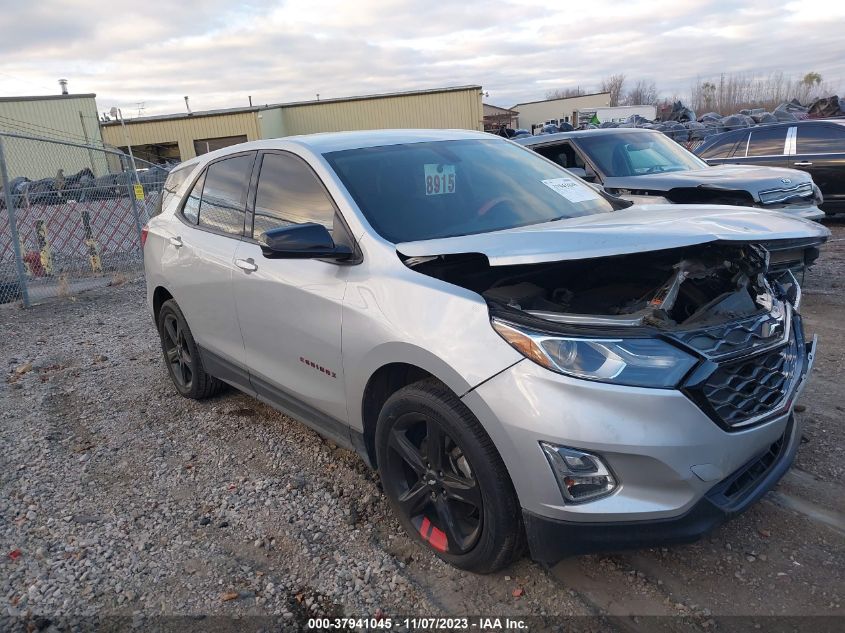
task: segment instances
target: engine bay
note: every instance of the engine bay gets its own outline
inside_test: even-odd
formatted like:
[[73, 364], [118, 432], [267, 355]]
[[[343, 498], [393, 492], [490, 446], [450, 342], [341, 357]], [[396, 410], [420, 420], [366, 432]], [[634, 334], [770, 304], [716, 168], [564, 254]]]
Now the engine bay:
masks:
[[780, 301], [800, 292], [794, 276], [788, 271], [770, 272], [769, 250], [757, 244], [711, 244], [612, 257], [534, 264], [490, 267], [484, 255], [468, 254], [406, 259], [406, 264], [417, 271], [469, 289], [481, 295], [493, 311], [515, 315], [540, 322], [575, 325], [628, 327], [649, 326], [665, 329], [697, 327], [734, 320], [772, 309]]

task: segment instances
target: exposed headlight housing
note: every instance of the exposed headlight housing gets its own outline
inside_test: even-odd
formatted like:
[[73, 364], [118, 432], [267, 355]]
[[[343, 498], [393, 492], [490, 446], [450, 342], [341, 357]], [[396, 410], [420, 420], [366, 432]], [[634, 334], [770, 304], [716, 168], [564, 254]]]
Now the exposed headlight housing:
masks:
[[566, 501], [573, 503], [577, 503], [595, 500], [611, 493], [617, 487], [617, 482], [610, 470], [598, 456], [574, 449], [545, 442], [539, 442], [555, 475], [562, 494]]
[[697, 363], [696, 359], [673, 345], [656, 338], [626, 338], [602, 339], [558, 336], [534, 331], [494, 318], [492, 322], [493, 328], [515, 349], [531, 360], [552, 371], [577, 378], [630, 386], [658, 388], [675, 388]]

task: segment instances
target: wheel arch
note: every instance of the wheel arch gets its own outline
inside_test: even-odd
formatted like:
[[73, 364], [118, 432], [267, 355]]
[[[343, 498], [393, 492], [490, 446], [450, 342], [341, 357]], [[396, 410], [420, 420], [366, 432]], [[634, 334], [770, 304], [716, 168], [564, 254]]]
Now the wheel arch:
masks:
[[158, 324], [158, 318], [162, 305], [167, 301], [173, 299], [173, 295], [163, 286], [157, 286], [154, 290], [152, 296], [152, 300], [153, 316], [156, 327]]

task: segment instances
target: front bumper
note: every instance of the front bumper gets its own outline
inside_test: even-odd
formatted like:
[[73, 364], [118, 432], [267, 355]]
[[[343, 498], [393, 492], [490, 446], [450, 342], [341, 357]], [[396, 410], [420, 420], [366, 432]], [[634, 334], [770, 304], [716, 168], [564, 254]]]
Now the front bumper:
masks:
[[628, 521], [593, 523], [586, 530], [583, 523], [550, 519], [523, 510], [523, 517], [529, 549], [533, 559], [544, 564], [553, 564], [568, 556], [672, 544], [693, 542], [722, 523], [745, 510], [758, 500], [780, 480], [792, 464], [800, 444], [801, 428], [794, 418], [790, 418], [783, 436], [764, 451], [714, 487], [688, 511], [678, 517], [643, 521]]
[[[509, 472], [522, 507], [533, 556], [546, 562], [563, 555], [640, 546], [650, 542], [690, 541], [752, 504], [784, 474], [793, 459], [801, 431], [790, 412], [804, 386], [814, 358], [815, 341], [802, 346], [805, 360], [786, 404], [776, 415], [748, 428], [722, 428], [681, 391], [625, 387], [570, 378], [549, 371], [525, 359], [466, 394], [462, 399], [482, 423], [496, 445]], [[600, 455], [620, 483], [610, 496], [584, 503], [565, 504], [556, 479], [540, 447], [541, 440]], [[718, 493], [780, 442], [784, 448], [769, 469], [726, 499]]]

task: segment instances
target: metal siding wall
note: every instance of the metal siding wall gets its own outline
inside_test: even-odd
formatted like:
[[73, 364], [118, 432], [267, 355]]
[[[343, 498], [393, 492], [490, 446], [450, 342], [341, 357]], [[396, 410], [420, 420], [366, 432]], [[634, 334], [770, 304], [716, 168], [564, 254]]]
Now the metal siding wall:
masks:
[[[164, 143], [178, 143], [182, 161], [195, 156], [193, 140], [245, 135], [249, 141], [261, 139], [256, 112], [245, 112], [192, 118], [187, 117], [176, 119], [144, 121], [132, 123], [127, 122], [126, 129], [132, 145], [152, 145]], [[107, 144], [123, 147], [127, 144], [120, 124], [102, 127], [103, 138]]]
[[320, 132], [397, 128], [483, 129], [480, 91], [476, 89], [369, 99], [284, 106], [282, 112], [285, 132], [289, 134], [306, 134]]
[[[81, 110], [90, 145], [102, 145], [95, 99], [90, 97], [71, 97], [56, 99], [12, 101], [0, 101], [0, 131], [43, 137], [79, 143], [84, 143], [84, 134], [79, 114]], [[10, 177], [25, 176], [31, 179], [36, 179], [56, 176], [58, 169], [63, 169], [68, 176], [86, 167], [93, 169], [98, 176], [107, 172], [107, 165], [101, 155], [95, 155], [93, 165], [89, 154], [85, 149], [69, 149], [60, 156], [46, 157], [19, 154], [7, 156]]]
[[607, 106], [609, 94], [602, 93], [597, 95], [590, 95], [558, 100], [546, 101], [527, 104], [518, 104], [512, 107], [519, 112], [519, 127], [530, 131], [532, 124], [541, 124], [548, 120], [561, 118], [565, 116], [571, 117], [573, 111], [581, 109], [589, 109]]

